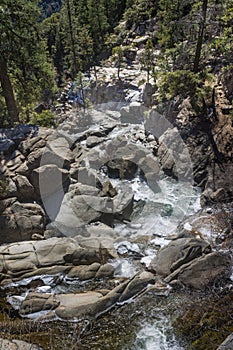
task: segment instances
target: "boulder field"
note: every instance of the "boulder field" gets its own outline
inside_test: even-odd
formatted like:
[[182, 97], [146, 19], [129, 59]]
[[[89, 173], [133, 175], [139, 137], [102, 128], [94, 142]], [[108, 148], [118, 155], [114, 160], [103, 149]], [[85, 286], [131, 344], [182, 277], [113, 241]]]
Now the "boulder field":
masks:
[[[232, 245], [232, 209], [230, 203], [224, 204], [232, 195], [232, 166], [227, 153], [222, 164], [214, 163], [216, 151], [203, 129], [198, 130], [195, 138], [187, 132], [196, 127], [195, 121], [187, 117], [180, 128], [169, 123], [164, 129], [163, 118], [154, 110], [144, 114], [145, 105], [134, 102], [125, 107], [113, 118], [110, 113], [103, 113], [92, 111], [78, 123], [76, 113], [70, 112], [69, 118], [55, 130], [22, 125], [10, 130], [1, 130], [0, 152], [2, 153], [0, 183], [0, 286], [7, 291], [18, 283], [20, 296], [11, 293], [8, 300], [21, 317], [35, 317], [41, 321], [64, 320], [68, 321], [86, 318], [97, 318], [115, 306], [120, 306], [147, 294], [168, 296], [172, 288], [186, 288], [197, 291], [205, 290], [218, 281], [225, 283], [230, 280], [232, 265], [231, 249]], [[162, 191], [158, 181], [168, 175], [174, 180], [194, 183], [202, 188], [201, 202], [204, 208], [189, 218], [185, 218], [178, 228], [175, 236], [167, 237], [169, 241], [163, 246], [157, 246], [150, 263], [145, 267], [138, 259], [145, 256], [143, 242], [137, 252], [118, 252], [117, 247], [121, 241], [135, 242], [130, 236], [123, 237], [115, 227], [129, 223], [137, 208], [134, 192], [130, 182], [139, 177], [156, 195]], [[32, 280], [43, 280], [43, 276], [52, 276], [53, 284], [57, 286], [60, 280], [73, 281], [80, 285], [92, 282], [94, 287], [59, 292], [50, 285], [42, 285], [43, 289], [33, 288]], [[116, 262], [120, 259], [130, 260], [135, 266], [135, 271], [128, 277], [117, 275]], [[25, 281], [27, 293], [20, 293], [21, 281]], [[227, 219], [217, 228], [224, 214]], [[144, 242], [145, 237], [137, 237], [138, 241]], [[228, 177], [221, 176], [223, 171], [228, 172]], [[212, 229], [218, 234], [207, 235]], [[94, 286], [101, 281], [102, 288]], [[14, 340], [8, 346], [14, 348]], [[180, 112], [180, 119], [186, 106]], [[130, 121], [135, 116], [134, 124]], [[154, 233], [150, 232], [149, 240]]]

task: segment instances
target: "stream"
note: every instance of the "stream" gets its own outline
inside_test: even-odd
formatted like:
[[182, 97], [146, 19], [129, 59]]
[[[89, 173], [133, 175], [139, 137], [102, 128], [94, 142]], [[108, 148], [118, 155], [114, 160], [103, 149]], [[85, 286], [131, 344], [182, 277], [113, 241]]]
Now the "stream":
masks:
[[[135, 196], [136, 209], [133, 214], [131, 222], [125, 223], [116, 223], [115, 230], [120, 238], [119, 243], [115, 243], [115, 247], [121, 258], [110, 261], [115, 268], [115, 278], [131, 278], [140, 270], [142, 265], [148, 266], [159, 248], [169, 243], [168, 236], [174, 234], [180, 221], [185, 217], [193, 214], [200, 209], [199, 198], [200, 200], [200, 190], [193, 188], [187, 188], [181, 183], [179, 183], [169, 178], [165, 178], [158, 181], [162, 192], [154, 193], [145, 182], [138, 177], [130, 181], [125, 180], [131, 187]], [[97, 343], [103, 345], [100, 347], [91, 345], [93, 339], [88, 337], [90, 343], [88, 349], [145, 350], [184, 350], [183, 345], [179, 343], [173, 332], [171, 322], [172, 312], [166, 313], [166, 303], [173, 304], [173, 295], [168, 296], [169, 292], [159, 297], [150, 296], [146, 303], [146, 315], [144, 310], [145, 306], [142, 298], [139, 308], [136, 300], [125, 305], [118, 310], [113, 311], [113, 315], [108, 316], [111, 318], [115, 316], [114, 321], [120, 328], [122, 323], [122, 319], [129, 317], [128, 312], [133, 314], [136, 310], [134, 322], [128, 325], [127, 334], [130, 330], [130, 346], [125, 346], [120, 342], [115, 348], [110, 339], [101, 339], [101, 334]], [[43, 285], [33, 289], [35, 292], [44, 293], [76, 293], [82, 291], [91, 289], [93, 286], [92, 282], [82, 282], [75, 279], [70, 279], [61, 275], [55, 276], [39, 276], [39, 279], [43, 281]], [[15, 283], [5, 286], [5, 288], [21, 288], [25, 285], [23, 293], [9, 296], [6, 300], [17, 310], [20, 304], [24, 300], [28, 293], [25, 289], [34, 280], [38, 280], [38, 276], [33, 278], [27, 278]], [[26, 316], [34, 320], [36, 320], [47, 312], [40, 312]], [[113, 179], [112, 181], [116, 188], [121, 180]], [[161, 298], [161, 306], [157, 304], [156, 298]], [[113, 332], [110, 327], [107, 332]], [[139, 203], [143, 204], [137, 209]], [[55, 277], [58, 278], [54, 284]], [[100, 327], [102, 321], [100, 318]], [[76, 349], [82, 349], [81, 346]]]
[[[161, 174], [157, 180], [157, 191], [153, 190], [139, 171], [129, 180], [109, 176], [101, 166], [97, 173], [103, 179], [110, 180], [113, 187], [119, 193], [127, 187], [133, 194], [133, 211], [129, 220], [115, 220], [113, 228], [117, 237], [114, 243], [114, 247], [118, 254], [119, 258], [113, 258], [108, 261], [114, 268], [114, 278], [118, 280], [131, 279], [138, 273], [147, 269], [160, 248], [168, 244], [179, 231], [179, 225], [183, 222], [188, 231], [192, 231], [192, 222], [188, 223], [190, 218], [201, 210], [200, 201], [201, 191], [189, 182], [175, 179]], [[191, 300], [188, 296], [183, 296], [176, 292], [167, 284], [161, 291], [147, 292], [147, 289], [141, 294], [122, 303], [117, 303], [107, 312], [93, 320], [81, 323], [80, 319], [70, 322], [57, 318], [53, 319], [54, 324], [42, 322], [40, 328], [49, 330], [51, 337], [54, 333], [58, 339], [56, 344], [51, 350], [67, 349], [112, 350], [185, 350], [187, 345], [182, 337], [177, 335], [173, 328], [173, 323], [183, 305]], [[17, 311], [29, 292], [62, 294], [107, 289], [112, 290], [115, 286], [115, 280], [82, 281], [76, 278], [68, 278], [65, 273], [54, 275], [35, 276], [4, 285], [5, 291], [9, 291], [7, 302]], [[145, 132], [143, 125], [137, 125], [121, 126], [117, 125], [100, 144], [91, 148], [90, 152], [84, 160], [85, 166], [89, 166], [89, 154], [94, 150], [104, 155], [105, 151], [112, 141], [120, 137], [123, 143], [129, 140], [140, 152], [144, 143], [135, 139], [135, 135]], [[42, 311], [24, 316], [26, 321], [31, 320], [36, 323], [40, 317], [46, 315], [47, 311]], [[93, 126], [82, 129], [84, 133], [88, 131], [98, 133], [101, 129], [98, 124], [99, 114]], [[84, 150], [87, 146], [87, 138], [80, 137], [80, 145]], [[73, 339], [77, 339], [77, 345], [68, 343], [68, 335]], [[211, 233], [206, 226], [204, 233], [207, 238]], [[65, 334], [57, 327], [57, 323], [61, 322]], [[59, 207], [63, 198], [59, 198], [55, 206]], [[74, 139], [78, 137], [70, 132], [69, 137]], [[116, 121], [109, 118], [111, 123]], [[89, 222], [89, 226], [96, 224]], [[80, 337], [80, 326], [82, 330]], [[62, 126], [59, 132], [62, 133]], [[65, 345], [60, 340], [64, 341]]]

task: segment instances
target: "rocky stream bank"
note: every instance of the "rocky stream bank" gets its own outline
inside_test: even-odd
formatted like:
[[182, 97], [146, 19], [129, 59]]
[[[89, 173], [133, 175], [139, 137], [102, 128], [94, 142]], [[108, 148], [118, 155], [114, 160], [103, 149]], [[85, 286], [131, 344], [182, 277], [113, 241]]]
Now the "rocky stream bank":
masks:
[[[62, 121], [57, 129], [38, 128], [32, 125], [20, 125], [13, 129], [0, 129], [1, 176], [0, 181], [0, 272], [1, 294], [1, 335], [2, 349], [150, 349], [157, 335], [165, 349], [230, 349], [231, 337], [218, 347], [232, 333], [232, 224], [233, 220], [232, 199], [232, 126], [223, 117], [207, 131], [206, 121], [193, 114], [188, 100], [164, 114], [156, 108], [149, 108], [147, 102], [154, 90], [146, 83], [142, 91], [137, 86], [125, 87], [122, 82], [111, 84], [105, 81], [98, 94], [100, 101], [96, 106], [84, 112], [74, 108], [60, 117]], [[21, 341], [37, 344], [32, 347]], [[208, 345], [209, 336], [215, 344]], [[175, 112], [176, 118], [173, 124], [171, 118]], [[8, 337], [2, 336], [7, 331]]]

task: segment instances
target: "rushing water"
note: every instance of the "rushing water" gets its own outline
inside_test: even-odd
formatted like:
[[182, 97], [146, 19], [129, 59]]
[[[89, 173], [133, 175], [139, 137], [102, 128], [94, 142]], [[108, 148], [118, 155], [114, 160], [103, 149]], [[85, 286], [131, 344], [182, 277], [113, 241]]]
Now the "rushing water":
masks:
[[[162, 192], [154, 193], [146, 183], [142, 181], [138, 177], [131, 181], [131, 186], [134, 193], [135, 202], [143, 203], [143, 206], [132, 215], [132, 221], [128, 224], [120, 224], [115, 228], [121, 236], [123, 235], [129, 239], [135, 236], [150, 235], [154, 236], [154, 239], [150, 240], [150, 248], [144, 251], [144, 257], [141, 258], [141, 262], [148, 266], [156, 251], [155, 247], [163, 246], [169, 243], [167, 236], [175, 233], [178, 225], [185, 217], [191, 215], [200, 209], [200, 191], [188, 185], [166, 178], [157, 181]], [[169, 317], [160, 314], [158, 309], [158, 315], [153, 322], [144, 323], [138, 333], [134, 345], [130, 350], [184, 350], [184, 346], [180, 345], [173, 332]], [[128, 278], [133, 271], [132, 264], [123, 258], [118, 269], [122, 276], [126, 275]], [[117, 246], [122, 251], [127, 250], [138, 252], [138, 246], [133, 246], [124, 242], [123, 246]], [[117, 185], [117, 180], [114, 184]]]
[[[183, 218], [192, 214], [200, 208], [199, 200], [200, 194], [198, 190], [191, 187], [167, 178], [161, 179], [158, 183], [162, 192], [154, 193], [145, 182], [141, 180], [139, 176], [133, 180], [127, 182], [131, 187], [134, 194], [135, 204], [135, 209], [130, 222], [116, 224], [115, 229], [121, 239], [114, 245], [121, 257], [111, 262], [115, 269], [115, 278], [120, 277], [131, 278], [138, 270], [138, 261], [147, 266], [156, 253], [158, 248], [168, 243], [167, 235], [174, 233], [178, 225]], [[130, 349], [122, 347], [122, 350], [184, 350], [182, 346], [174, 336], [169, 317], [161, 314], [159, 309], [156, 317], [147, 321], [143, 321], [141, 327], [135, 336], [135, 340]], [[45, 285], [36, 289], [35, 292], [46, 293], [70, 293], [88, 289], [88, 283], [70, 279], [60, 275], [60, 282], [54, 285], [54, 276], [40, 276]], [[8, 301], [17, 309], [27, 293], [8, 298]], [[145, 236], [150, 237], [149, 246], [144, 246], [133, 241], [135, 238]], [[30, 282], [28, 278], [17, 283], [17, 285], [26, 285]], [[30, 318], [35, 319], [44, 313], [37, 313], [33, 315], [29, 315]], [[112, 180], [114, 186], [120, 186], [120, 180]]]
[[174, 233], [179, 223], [187, 216], [191, 215], [200, 209], [200, 194], [198, 190], [184, 183], [166, 178], [160, 180], [157, 182], [162, 192], [154, 193], [146, 183], [137, 177], [131, 182], [131, 186], [134, 193], [134, 198], [137, 204], [129, 225], [120, 225], [116, 226], [116, 230], [122, 235], [128, 235], [135, 234], [140, 235], [151, 234], [161, 237], [166, 237], [169, 235]]
[[132, 350], [185, 350], [178, 342], [173, 334], [168, 333], [170, 327], [171, 327], [166, 318], [162, 318], [157, 320], [154, 324], [146, 324], [139, 332], [135, 341], [134, 346]]
[[180, 345], [172, 332], [172, 328], [170, 323], [166, 317], [162, 316], [155, 320], [153, 324], [145, 324], [138, 333], [135, 342], [134, 346], [132, 350], [184, 350], [184, 348]]
[[[139, 269], [140, 263], [148, 267], [153, 256], [154, 257], [159, 247], [163, 246], [169, 243], [168, 236], [174, 234], [181, 221], [187, 216], [191, 215], [200, 209], [200, 192], [189, 184], [178, 181], [165, 177], [158, 180], [158, 186], [161, 190], [155, 193], [139, 175], [131, 181], [115, 179], [111, 179], [112, 184], [120, 192], [122, 187], [122, 182], [126, 182], [134, 194], [134, 209], [130, 222], [116, 223], [114, 229], [119, 237], [119, 241], [114, 245], [121, 258], [110, 261], [115, 268], [115, 277], [131, 278]], [[140, 328], [135, 336], [135, 340], [129, 349], [123, 345], [122, 350], [185, 350], [174, 335], [169, 317], [165, 315], [158, 309], [155, 317], [146, 322], [144, 317]], [[36, 287], [35, 291], [41, 293], [76, 293], [88, 289], [88, 282], [83, 282], [73, 279], [69, 279], [63, 276], [40, 276], [40, 279], [44, 281], [44, 286]], [[113, 138], [123, 134], [130, 138], [132, 131], [132, 127], [130, 126], [127, 133], [125, 128], [115, 129], [109, 136], [108, 143]], [[23, 295], [9, 296], [8, 301], [17, 309], [28, 293], [24, 291]], [[149, 237], [149, 244], [145, 245], [137, 243], [136, 239], [144, 236]], [[31, 280], [25, 279], [12, 285], [10, 287], [27, 285]], [[30, 315], [31, 318], [39, 317], [42, 313], [38, 314]], [[60, 278], [59, 283], [55, 282], [55, 277]], [[138, 308], [134, 304], [132, 308]], [[122, 322], [119, 317], [118, 323]], [[85, 145], [86, 141], [81, 141]]]

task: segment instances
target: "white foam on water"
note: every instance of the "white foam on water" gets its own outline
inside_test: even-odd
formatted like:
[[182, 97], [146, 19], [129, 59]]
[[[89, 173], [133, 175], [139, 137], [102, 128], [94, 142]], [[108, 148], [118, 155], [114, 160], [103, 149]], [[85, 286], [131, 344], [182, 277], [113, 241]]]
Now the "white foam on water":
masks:
[[19, 296], [19, 295], [8, 296], [7, 299], [6, 297], [8, 303], [16, 310], [19, 310], [20, 308], [21, 303], [24, 301], [28, 293], [29, 292], [27, 292], [23, 294]]
[[191, 223], [186, 222], [184, 225], [184, 229], [188, 231], [192, 231], [193, 227], [192, 229], [192, 225], [189, 224]]
[[[200, 208], [200, 192], [188, 184], [177, 182], [168, 178], [163, 178], [157, 182], [162, 192], [155, 193], [147, 184], [138, 177], [130, 182], [128, 182], [131, 187], [134, 194], [134, 199], [140, 208], [139, 209], [135, 208], [134, 212], [131, 217], [131, 223], [124, 227], [122, 224], [116, 225], [116, 231], [123, 236], [129, 236], [132, 234], [143, 235], [147, 234], [165, 237], [175, 232], [177, 227], [184, 217], [191, 215], [198, 211]], [[117, 186], [120, 180], [112, 180], [114, 186]]]
[[54, 275], [37, 275], [30, 277], [26, 278], [22, 278], [22, 279], [16, 282], [11, 282], [3, 285], [2, 288], [4, 289], [8, 288], [13, 287], [25, 286], [31, 283], [32, 281], [37, 280], [42, 280], [46, 287], [53, 283], [54, 279], [59, 276], [61, 276], [61, 274], [56, 274]]
[[122, 241], [114, 244], [114, 246], [117, 251], [120, 255], [128, 254], [129, 253], [133, 253], [140, 254], [140, 249], [137, 243], [131, 243], [127, 241]]
[[149, 267], [151, 262], [155, 255], [154, 254], [152, 255], [148, 255], [142, 258], [141, 258], [140, 262], [146, 266], [147, 268]]
[[172, 328], [169, 321], [164, 317], [162, 317], [157, 320], [155, 320], [154, 324], [145, 324], [138, 333], [134, 345], [133, 350], [186, 350], [178, 342], [175, 336], [172, 332]]
[[115, 269], [114, 277], [121, 277], [130, 278], [134, 276], [137, 272], [137, 268], [136, 267], [130, 259], [125, 259], [121, 258], [123, 259], [117, 259], [110, 262]]
[[171, 241], [163, 237], [156, 237], [150, 241], [150, 243], [156, 246], [162, 247], [166, 245]]
[[52, 287], [47, 285], [48, 286], [41, 286], [37, 288], [36, 288], [35, 292], [46, 293], [50, 293], [52, 289]]

